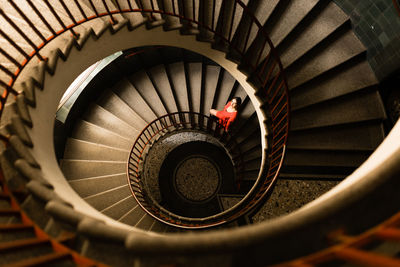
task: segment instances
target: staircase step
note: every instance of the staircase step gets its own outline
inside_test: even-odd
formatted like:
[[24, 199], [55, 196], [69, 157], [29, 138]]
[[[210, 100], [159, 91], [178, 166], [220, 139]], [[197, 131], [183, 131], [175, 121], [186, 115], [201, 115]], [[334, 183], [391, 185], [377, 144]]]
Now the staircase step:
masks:
[[8, 242], [13, 242], [11, 241], [30, 239], [35, 238], [35, 233], [34, 229], [31, 225], [19, 224], [12, 224], [8, 225], [1, 225], [0, 229], [0, 233], [1, 237], [0, 244], [4, 244]]
[[124, 78], [120, 82], [115, 85], [112, 89], [123, 101], [127, 103], [130, 108], [138, 114], [148, 123], [156, 119], [156, 115], [153, 111], [143, 99], [134, 86], [130, 83], [128, 79]]
[[162, 233], [165, 231], [166, 225], [162, 223], [157, 220], [153, 220], [153, 223], [149, 230], [149, 231], [153, 232]]
[[70, 253], [66, 252], [53, 252], [55, 253], [51, 253], [40, 256], [35, 257], [28, 259], [21, 260], [14, 263], [15, 264], [8, 265], [9, 267], [30, 266], [44, 266], [50, 264], [56, 266], [61, 266], [65, 267], [70, 266], [76, 266], [76, 264], [72, 257]]
[[158, 117], [159, 117], [167, 113], [167, 112], [154, 87], [150, 79], [145, 71], [140, 71], [128, 77], [129, 80], [137, 90], [144, 100], [154, 112], [157, 116]]
[[192, 63], [187, 63], [187, 69], [190, 88], [191, 101], [192, 105], [192, 111], [200, 113], [201, 112], [200, 101], [202, 93], [201, 91], [202, 89], [202, 63], [194, 62]]
[[126, 184], [97, 194], [84, 198], [86, 202], [88, 202], [90, 205], [99, 210], [103, 210], [123, 199], [131, 195], [131, 192], [129, 188], [129, 185]]
[[288, 149], [284, 162], [284, 166], [304, 166], [337, 167], [353, 167], [355, 168], [361, 165], [368, 157], [372, 153], [369, 151], [354, 151], [320, 150], [300, 150]]
[[385, 137], [384, 130], [382, 123], [376, 122], [370, 122], [370, 123], [351, 125], [343, 125], [335, 127], [328, 127], [294, 132], [290, 133], [290, 137], [288, 140], [288, 148], [307, 149], [328, 149], [332, 150], [336, 149], [349, 150], [369, 150], [373, 151], [382, 141]]
[[172, 91], [164, 65], [159, 65], [150, 69], [149, 72], [152, 78], [152, 79], [159, 90], [160, 95], [164, 102], [166, 106], [165, 109], [169, 111], [170, 113], [177, 112], [178, 110]]
[[188, 97], [185, 74], [184, 65], [182, 62], [176, 62], [178, 63], [169, 64], [167, 70], [170, 77], [172, 83], [172, 87], [175, 92], [177, 98], [179, 110], [182, 111], [189, 111]]
[[138, 135], [139, 131], [126, 123], [108, 111], [101, 107], [96, 104], [91, 104], [83, 116], [83, 119], [105, 129], [109, 130], [130, 140], [134, 140], [137, 135]]
[[72, 138], [69, 138], [66, 144], [64, 154], [64, 159], [87, 160], [122, 161], [126, 160], [129, 156], [130, 151], [128, 149], [124, 150], [119, 149], [112, 147], [102, 145]]
[[121, 200], [106, 208], [102, 210], [102, 213], [108, 216], [117, 220], [119, 219], [133, 208], [137, 206], [138, 204], [132, 195], [132, 193]]
[[366, 88], [375, 86], [378, 82], [368, 63], [363, 56], [347, 62], [339, 67], [327, 72], [305, 84], [291, 91], [291, 102], [292, 110], [295, 110], [324, 101], [340, 96], [341, 96]]
[[[141, 25], [146, 22], [146, 20], [142, 15], [140, 12], [126, 12], [122, 14], [123, 17], [129, 20], [129, 22], [132, 27], [136, 27]], [[130, 8], [135, 9], [139, 9], [138, 4], [137, 6], [136, 1], [118, 1], [119, 4], [121, 9], [124, 10], [129, 10]]]
[[149, 230], [152, 226], [155, 219], [150, 216], [150, 215], [146, 213], [140, 220], [136, 225], [136, 227], [145, 230]]
[[136, 226], [136, 225], [146, 214], [139, 205], [137, 206], [132, 208], [124, 215], [117, 221], [119, 221], [126, 224], [134, 226]]
[[101, 99], [97, 102], [100, 106], [131, 126], [139, 132], [144, 128], [147, 124], [139, 114], [134, 111], [121, 99], [113, 92], [110, 90], [105, 92]]
[[71, 135], [73, 138], [88, 142], [95, 143], [116, 148], [124, 150], [130, 150], [133, 144], [133, 141], [119, 135], [115, 133], [83, 120], [79, 120], [74, 124], [74, 129]]
[[47, 255], [53, 253], [52, 247], [50, 243], [47, 239], [41, 239], [33, 238], [31, 239], [27, 239], [7, 242], [0, 244], [0, 264], [4, 264], [8, 265], [11, 264], [16, 263], [22, 259], [30, 259], [35, 258], [39, 256]]
[[349, 123], [372, 120], [380, 120], [385, 119], [385, 113], [379, 93], [375, 91], [371, 92], [368, 92], [364, 94], [354, 94], [341, 98], [337, 98], [327, 102], [312, 106], [308, 108], [292, 113], [291, 130], [301, 130]]
[[222, 67], [220, 71], [222, 74], [221, 82], [218, 93], [217, 91], [216, 94], [215, 100], [216, 99], [214, 108], [218, 110], [222, 110], [228, 101], [230, 101], [229, 97], [230, 97], [233, 88], [235, 84], [235, 80], [230, 73], [225, 70]]
[[341, 28], [322, 42], [316, 47], [301, 57], [286, 70], [287, 74], [287, 80], [289, 88], [294, 88], [311, 79], [343, 63], [364, 52], [365, 48], [352, 31], [350, 27], [344, 27], [346, 28]]
[[127, 177], [126, 173], [117, 174], [102, 176], [69, 181], [72, 188], [83, 198], [109, 190], [127, 184]]
[[305, 53], [328, 36], [340, 26], [348, 20], [348, 16], [333, 2], [319, 1], [318, 8], [314, 8], [308, 15], [291, 33], [280, 45], [278, 49], [281, 55], [280, 58], [284, 69]]
[[115, 161], [105, 161], [83, 160], [71, 160], [65, 159], [61, 161], [60, 166], [67, 180], [71, 180], [87, 178], [114, 174], [118, 174], [126, 172], [127, 163], [122, 161], [121, 162]]
[[204, 65], [203, 68], [202, 79], [203, 79], [202, 83], [204, 84], [203, 92], [202, 93], [203, 105], [202, 109], [204, 114], [208, 114], [209, 110], [211, 109], [214, 96], [217, 86], [219, 74], [221, 68], [217, 66], [209, 65]]

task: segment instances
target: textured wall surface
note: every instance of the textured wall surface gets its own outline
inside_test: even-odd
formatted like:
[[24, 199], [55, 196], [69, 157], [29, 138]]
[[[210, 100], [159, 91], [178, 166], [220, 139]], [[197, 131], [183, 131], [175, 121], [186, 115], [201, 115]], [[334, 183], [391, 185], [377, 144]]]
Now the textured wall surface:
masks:
[[400, 68], [400, 17], [395, 8], [392, 0], [334, 0], [351, 18], [354, 30], [357, 35], [363, 43], [368, 48], [368, 59], [371, 66], [375, 72], [379, 80], [382, 80], [396, 70]]

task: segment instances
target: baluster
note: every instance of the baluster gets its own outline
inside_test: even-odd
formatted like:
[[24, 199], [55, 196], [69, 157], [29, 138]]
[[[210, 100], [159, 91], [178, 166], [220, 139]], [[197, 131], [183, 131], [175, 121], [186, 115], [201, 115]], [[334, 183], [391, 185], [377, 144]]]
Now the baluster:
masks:
[[[39, 50], [38, 48], [28, 36], [9, 18], [2, 9], [0, 9], [0, 13], [4, 18], [20, 35], [35, 51], [37, 53], [35, 53], [38, 57], [39, 59], [43, 61], [44, 60], [42, 56], [40, 55]], [[27, 59], [31, 57], [24, 53], [25, 54]], [[6, 36], [2, 34], [5, 38], [11, 40], [11, 38], [6, 38]], [[15, 45], [12, 46], [16, 47], [16, 43], [13, 42]], [[21, 50], [23, 51], [22, 48]]]

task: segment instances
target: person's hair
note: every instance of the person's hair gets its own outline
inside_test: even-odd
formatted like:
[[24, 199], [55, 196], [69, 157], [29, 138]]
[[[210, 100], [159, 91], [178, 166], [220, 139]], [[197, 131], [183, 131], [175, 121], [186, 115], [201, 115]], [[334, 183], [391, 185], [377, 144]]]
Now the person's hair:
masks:
[[237, 107], [238, 108], [239, 108], [242, 102], [241, 98], [239, 97], [235, 97], [232, 99], [236, 99]]

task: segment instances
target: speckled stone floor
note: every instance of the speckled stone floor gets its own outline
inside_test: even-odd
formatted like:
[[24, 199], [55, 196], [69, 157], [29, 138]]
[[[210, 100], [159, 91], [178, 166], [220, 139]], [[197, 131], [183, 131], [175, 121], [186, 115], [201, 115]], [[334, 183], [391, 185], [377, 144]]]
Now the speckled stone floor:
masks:
[[198, 202], [206, 200], [212, 197], [216, 192], [218, 188], [220, 177], [218, 169], [210, 160], [204, 158], [198, 157], [191, 157], [183, 161], [177, 168], [175, 173], [176, 185], [177, 190], [182, 196], [190, 201]]
[[[171, 151], [178, 146], [191, 141], [203, 141], [220, 146], [222, 145], [213, 137], [205, 134], [193, 131], [184, 131], [170, 135], [166, 135], [154, 144], [148, 154], [143, 169], [144, 179], [146, 182], [146, 189], [152, 196], [155, 201], [160, 202], [161, 200], [161, 194], [159, 190], [159, 184], [158, 177], [163, 162]], [[203, 190], [193, 190], [193, 183], [182, 183], [179, 191], [186, 192], [192, 192], [190, 197], [195, 199], [202, 198], [204, 194]], [[213, 192], [216, 191], [212, 188], [208, 188]], [[196, 194], [203, 194], [201, 195], [196, 196]], [[184, 185], [186, 189], [182, 187]]]
[[269, 200], [264, 205], [252, 218], [255, 223], [260, 222], [293, 212], [294, 211], [317, 198], [339, 183], [341, 181], [313, 180], [309, 180], [281, 179], [283, 180], [278, 180]]

